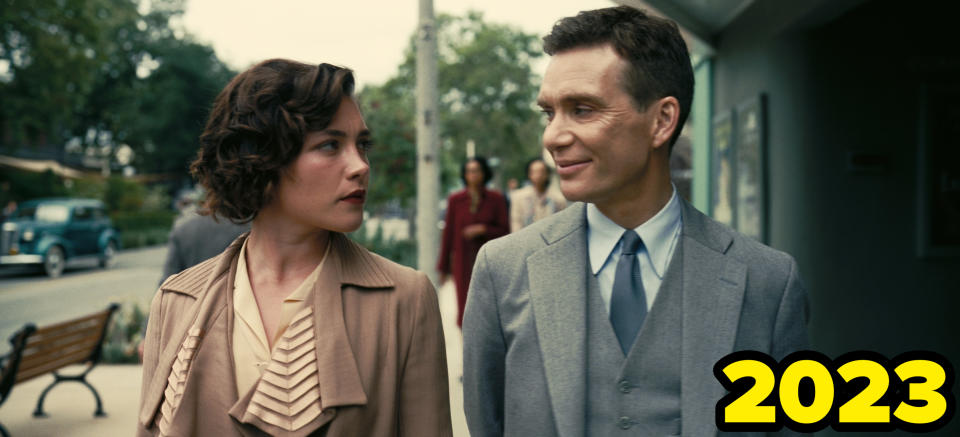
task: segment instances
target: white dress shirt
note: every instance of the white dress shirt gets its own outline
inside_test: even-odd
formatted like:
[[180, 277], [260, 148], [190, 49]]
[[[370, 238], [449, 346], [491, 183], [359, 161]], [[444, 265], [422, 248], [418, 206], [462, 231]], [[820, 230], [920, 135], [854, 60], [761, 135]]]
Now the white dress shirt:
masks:
[[[677, 244], [682, 226], [681, 207], [675, 186], [671, 198], [658, 213], [644, 223], [633, 229], [643, 241], [642, 248], [637, 254], [648, 310], [652, 307]], [[605, 308], [609, 314], [613, 286], [617, 264], [620, 258], [620, 239], [626, 230], [609, 219], [593, 203], [587, 203], [587, 239], [591, 271], [598, 281]]]

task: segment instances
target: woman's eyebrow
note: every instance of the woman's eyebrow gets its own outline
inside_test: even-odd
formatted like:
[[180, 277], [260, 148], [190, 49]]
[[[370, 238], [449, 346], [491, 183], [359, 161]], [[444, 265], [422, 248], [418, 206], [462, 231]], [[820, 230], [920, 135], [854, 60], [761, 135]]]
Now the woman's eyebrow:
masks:
[[[346, 132], [336, 129], [327, 129], [322, 132], [327, 135], [339, 138], [343, 138], [348, 136]], [[371, 131], [368, 129], [364, 129], [358, 133], [357, 137], [367, 136], [371, 136]]]

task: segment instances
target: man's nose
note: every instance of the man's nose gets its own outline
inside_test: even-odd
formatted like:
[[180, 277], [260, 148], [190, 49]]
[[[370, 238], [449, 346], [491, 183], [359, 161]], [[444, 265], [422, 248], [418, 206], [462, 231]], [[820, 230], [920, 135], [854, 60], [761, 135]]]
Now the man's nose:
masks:
[[552, 153], [559, 148], [572, 145], [574, 137], [569, 128], [569, 124], [558, 114], [555, 118], [548, 123], [544, 131], [543, 138], [543, 145], [548, 151]]

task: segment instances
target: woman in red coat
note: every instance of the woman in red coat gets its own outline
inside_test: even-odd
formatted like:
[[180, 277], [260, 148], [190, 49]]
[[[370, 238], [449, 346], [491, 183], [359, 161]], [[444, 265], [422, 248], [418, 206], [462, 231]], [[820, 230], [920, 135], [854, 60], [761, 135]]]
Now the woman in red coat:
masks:
[[447, 209], [440, 254], [437, 267], [440, 274], [440, 283], [444, 283], [448, 275], [452, 273], [456, 285], [458, 301], [458, 326], [461, 326], [469, 283], [475, 259], [480, 248], [487, 241], [505, 235], [509, 232], [509, 225], [506, 202], [504, 196], [495, 190], [489, 190], [484, 187], [492, 177], [492, 173], [485, 159], [481, 157], [473, 157], [465, 161], [461, 168], [461, 178], [467, 188], [450, 195], [447, 202]]

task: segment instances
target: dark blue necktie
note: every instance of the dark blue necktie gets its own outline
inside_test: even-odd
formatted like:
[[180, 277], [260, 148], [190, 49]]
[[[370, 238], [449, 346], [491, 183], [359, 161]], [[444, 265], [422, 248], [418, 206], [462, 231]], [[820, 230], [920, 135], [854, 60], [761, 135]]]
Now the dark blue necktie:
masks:
[[610, 305], [610, 320], [623, 352], [627, 355], [642, 325], [647, 312], [646, 298], [636, 254], [641, 247], [642, 241], [634, 230], [626, 230], [621, 238], [621, 254], [616, 269], [615, 277]]

